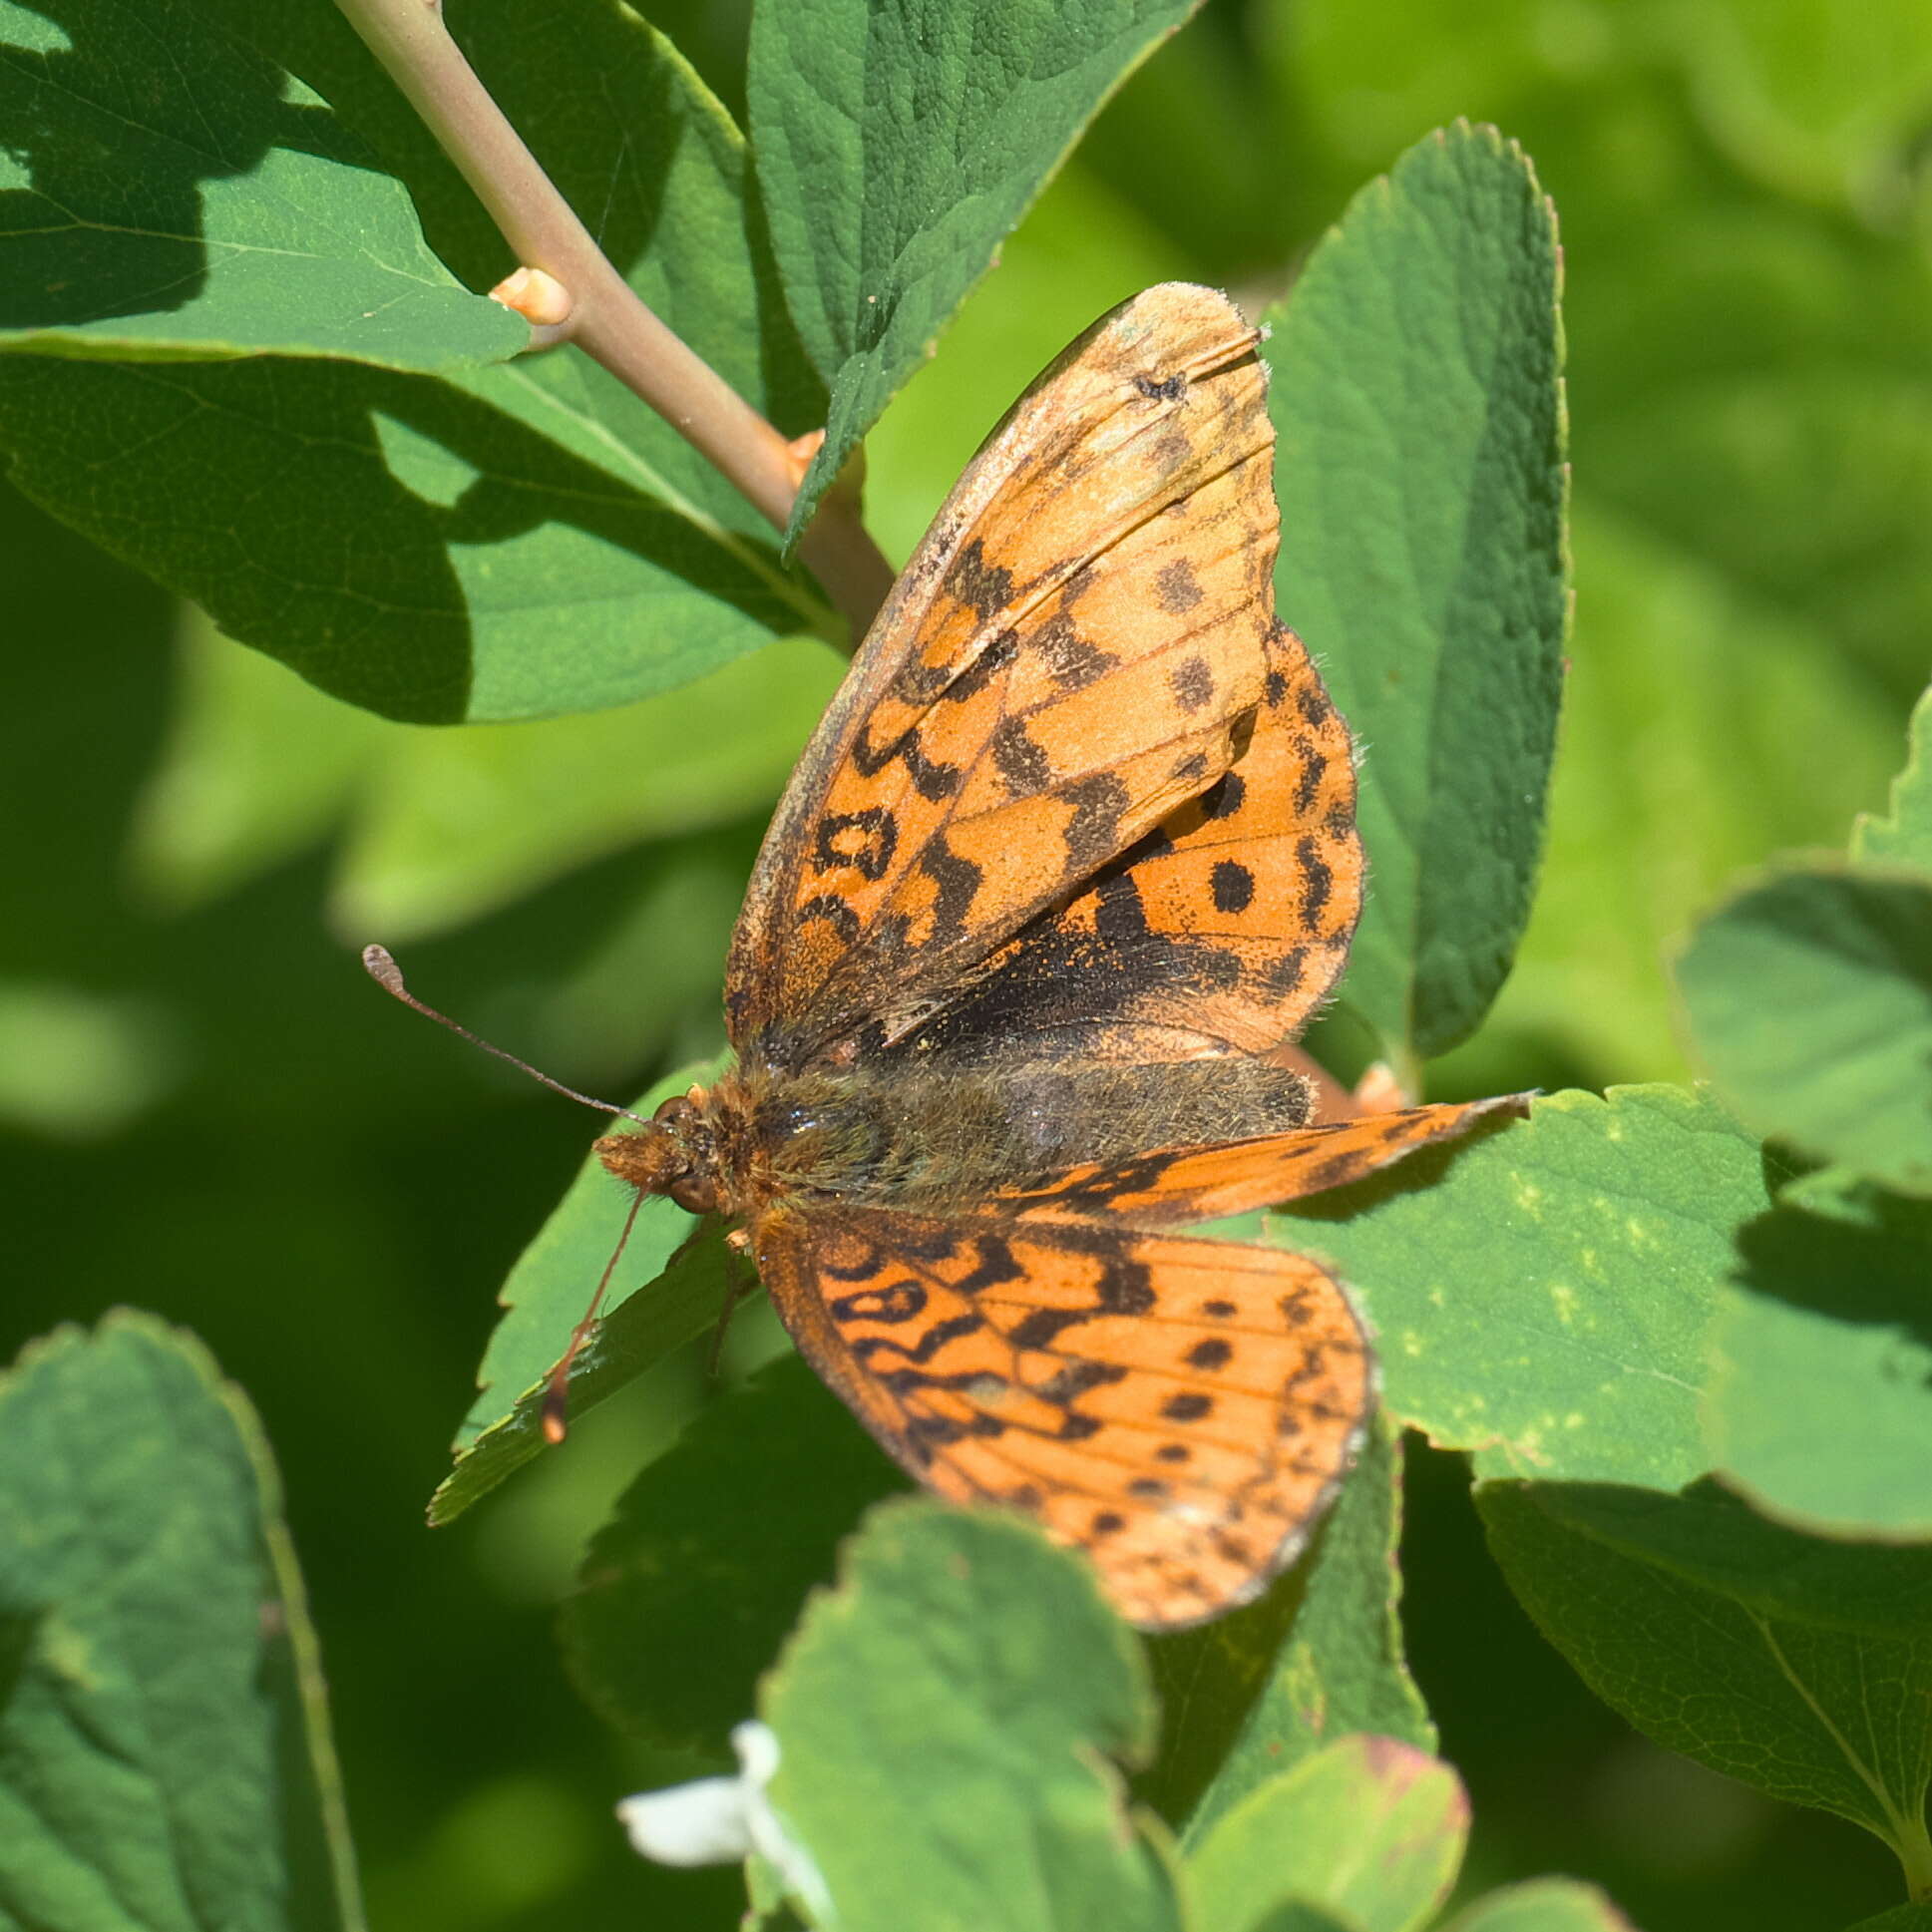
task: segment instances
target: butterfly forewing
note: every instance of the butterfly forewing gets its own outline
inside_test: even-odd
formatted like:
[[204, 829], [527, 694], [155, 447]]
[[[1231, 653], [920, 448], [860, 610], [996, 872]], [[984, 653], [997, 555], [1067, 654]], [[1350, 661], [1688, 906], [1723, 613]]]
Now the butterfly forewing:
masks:
[[805, 756], [770, 831], [733, 945], [728, 1003], [733, 1038], [743, 1051], [760, 1025], [787, 1029], [809, 1053], [872, 1022], [890, 1039], [919, 1021], [1027, 918], [1074, 888], [1227, 770], [1265, 697], [1276, 536], [1270, 428], [1255, 337], [1225, 298], [1204, 289], [1153, 289], [1103, 320], [1032, 388], [974, 461], [887, 604]]
[[1078, 1219], [1105, 1212], [1142, 1225], [1205, 1220], [1241, 1214], [1350, 1184], [1432, 1142], [1458, 1137], [1484, 1117], [1522, 1112], [1527, 1096], [1515, 1095], [1473, 1102], [1425, 1105], [1217, 1145], [1159, 1150], [1073, 1169], [1035, 1188], [994, 1198], [997, 1205], [1027, 1220]]
[[1341, 1287], [1303, 1255], [1138, 1231], [1095, 1220], [1031, 1225], [987, 1215], [947, 1217], [847, 1206], [809, 1215], [775, 1212], [757, 1233], [758, 1267], [780, 1313], [817, 1368], [910, 1472], [960, 1503], [1012, 1506], [1033, 1515], [1057, 1540], [1088, 1553], [1122, 1613], [1147, 1628], [1177, 1627], [1213, 1616], [1256, 1594], [1293, 1556], [1353, 1455], [1373, 1392], [1373, 1371], [1358, 1323]]

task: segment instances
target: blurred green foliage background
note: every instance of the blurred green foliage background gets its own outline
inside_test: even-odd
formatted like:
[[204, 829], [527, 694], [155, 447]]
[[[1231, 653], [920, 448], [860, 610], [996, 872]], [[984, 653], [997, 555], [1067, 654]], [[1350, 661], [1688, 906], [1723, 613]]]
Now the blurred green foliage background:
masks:
[[[326, 700], [10, 497], [0, 511], [16, 647], [0, 736], [0, 844], [13, 912], [0, 936], [0, 1119], [15, 1205], [5, 1344], [128, 1301], [196, 1329], [258, 1404], [281, 1460], [332, 1687], [351, 1809], [377, 1924], [422, 1929], [733, 1921], [738, 1875], [653, 1873], [629, 1858], [607, 1816], [614, 1795], [685, 1769], [629, 1754], [579, 1706], [556, 1661], [550, 1610], [616, 1488], [707, 1396], [698, 1359], [673, 1360], [474, 1517], [432, 1537], [420, 1520], [494, 1317], [493, 1288], [576, 1167], [588, 1129], [575, 1112], [387, 1005], [354, 967], [355, 944], [387, 940], [424, 993], [571, 1082], [622, 1097], [673, 1061], [715, 1045], [721, 952], [766, 813], [840, 667], [823, 645], [793, 639], [670, 698], [588, 719], [444, 732], [389, 724]], [[1052, 351], [1125, 293], [1172, 275], [1224, 284], [1258, 308], [1361, 183], [1429, 129], [1462, 114], [1520, 139], [1557, 204], [1565, 246], [1575, 493], [1576, 630], [1545, 885], [1519, 967], [1484, 1032], [1436, 1070], [1435, 1094], [1684, 1076], [1663, 959], [1721, 883], [1779, 849], [1841, 842], [1853, 811], [1879, 803], [1932, 652], [1932, 14], [1910, 0], [1258, 0], [1212, 5], [1113, 102], [870, 444], [870, 522], [900, 560], [982, 433]], [[1412, 1662], [1476, 1806], [1470, 1886], [1557, 1868], [1596, 1879], [1648, 1930], [1842, 1924], [1897, 1897], [1885, 1853], [1846, 1825], [1777, 1807], [1643, 1743], [1590, 1700], [1515, 1608], [1483, 1553], [1455, 1460], [1416, 1450], [1406, 1557]], [[734, 108], [742, 104], [743, 9], [691, 3], [648, 10]], [[739, 1367], [773, 1346], [756, 1321], [732, 1339]]]

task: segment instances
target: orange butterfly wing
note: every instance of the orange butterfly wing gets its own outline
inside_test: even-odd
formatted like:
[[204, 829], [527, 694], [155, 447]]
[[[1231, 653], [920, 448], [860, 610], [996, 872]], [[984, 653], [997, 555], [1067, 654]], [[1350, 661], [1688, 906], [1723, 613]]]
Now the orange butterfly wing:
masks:
[[938, 1217], [885, 1208], [840, 1207], [804, 1214], [779, 1208], [753, 1230], [760, 1276], [807, 1358], [908, 1471], [952, 1501], [1017, 1507], [1093, 1561], [1114, 1604], [1143, 1629], [1178, 1628], [1210, 1618], [1257, 1595], [1295, 1556], [1352, 1460], [1374, 1395], [1374, 1369], [1358, 1323], [1341, 1286], [1313, 1260], [1292, 1253], [1139, 1231], [1090, 1220], [1029, 1224], [987, 1216]]
[[1089, 1217], [1104, 1212], [1141, 1225], [1205, 1220], [1240, 1214], [1350, 1184], [1427, 1144], [1459, 1136], [1482, 1119], [1524, 1112], [1528, 1096], [1510, 1095], [1473, 1102], [1425, 1105], [1204, 1147], [1158, 1150], [1120, 1160], [1075, 1168], [1038, 1187], [993, 1198], [1028, 1220]]
[[894, 590], [808, 749], [768, 834], [733, 944], [726, 1004], [732, 1040], [743, 1052], [764, 1026], [783, 1029], [798, 1060], [869, 1025], [885, 1041], [910, 1031], [1022, 922], [1081, 883], [1227, 769], [1265, 691], [1277, 526], [1259, 339], [1223, 295], [1179, 284], [1152, 289], [1119, 307], [1076, 341], [1021, 399], [966, 471]]
[[1264, 643], [1264, 696], [1234, 763], [1214, 785], [1175, 812], [1063, 906], [1039, 915], [999, 951], [981, 976], [920, 1030], [919, 1046], [970, 1056], [1024, 1038], [1028, 1052], [1161, 1063], [1231, 1053], [1262, 1054], [1294, 1037], [1339, 977], [1361, 907], [1364, 865], [1353, 819], [1355, 789], [1351, 740], [1298, 636], [1278, 625]]

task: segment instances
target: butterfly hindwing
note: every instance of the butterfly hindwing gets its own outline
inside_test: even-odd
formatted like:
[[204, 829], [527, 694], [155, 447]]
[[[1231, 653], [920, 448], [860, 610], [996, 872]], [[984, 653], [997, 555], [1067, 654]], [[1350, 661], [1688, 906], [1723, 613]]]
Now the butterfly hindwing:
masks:
[[1293, 1558], [1352, 1458], [1373, 1392], [1373, 1370], [1359, 1325], [1341, 1286], [1315, 1262], [1297, 1254], [1153, 1233], [1093, 1220], [1031, 1225], [989, 1214], [945, 1216], [846, 1205], [767, 1215], [756, 1234], [760, 1273], [802, 1350], [893, 1455], [936, 1492], [962, 1503], [1013, 1506], [1035, 1517], [1056, 1540], [1087, 1552], [1122, 1613], [1145, 1628], [1181, 1627], [1246, 1601]]
[[1362, 901], [1362, 856], [1353, 818], [1355, 788], [1351, 741], [1300, 639], [1279, 625], [1265, 645], [1264, 697], [1235, 762], [1211, 788], [1179, 809], [1063, 906], [1042, 912], [1000, 950], [988, 969], [915, 1035], [916, 1049], [971, 1059], [999, 1053], [1020, 1037], [1029, 1053], [1160, 1063], [1210, 1054], [1262, 1054], [1295, 1036], [1340, 975]]
[[805, 755], [770, 830], [733, 944], [727, 1016], [741, 1051], [761, 1027], [787, 1033], [807, 1054], [873, 1023], [890, 1039], [918, 1022], [1030, 916], [1080, 884], [1226, 771], [1265, 694], [1277, 532], [1272, 487], [1273, 442], [1255, 336], [1225, 296], [1172, 284], [1137, 296], [1094, 326], [1028, 391], [968, 469], [883, 610]]

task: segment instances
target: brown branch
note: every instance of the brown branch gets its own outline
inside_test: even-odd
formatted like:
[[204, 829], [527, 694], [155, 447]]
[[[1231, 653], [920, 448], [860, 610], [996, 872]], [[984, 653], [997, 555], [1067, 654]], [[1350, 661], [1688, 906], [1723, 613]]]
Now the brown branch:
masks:
[[[561, 284], [568, 315], [533, 327], [533, 347], [571, 339], [635, 393], [714, 465], [776, 529], [786, 528], [804, 469], [793, 446], [641, 301], [582, 224], [479, 80], [444, 24], [440, 0], [338, 0], [339, 6], [474, 190], [522, 263]], [[855, 503], [830, 492], [800, 543], [800, 555], [851, 625], [854, 645], [863, 636], [893, 580], [892, 571], [858, 518]]]

